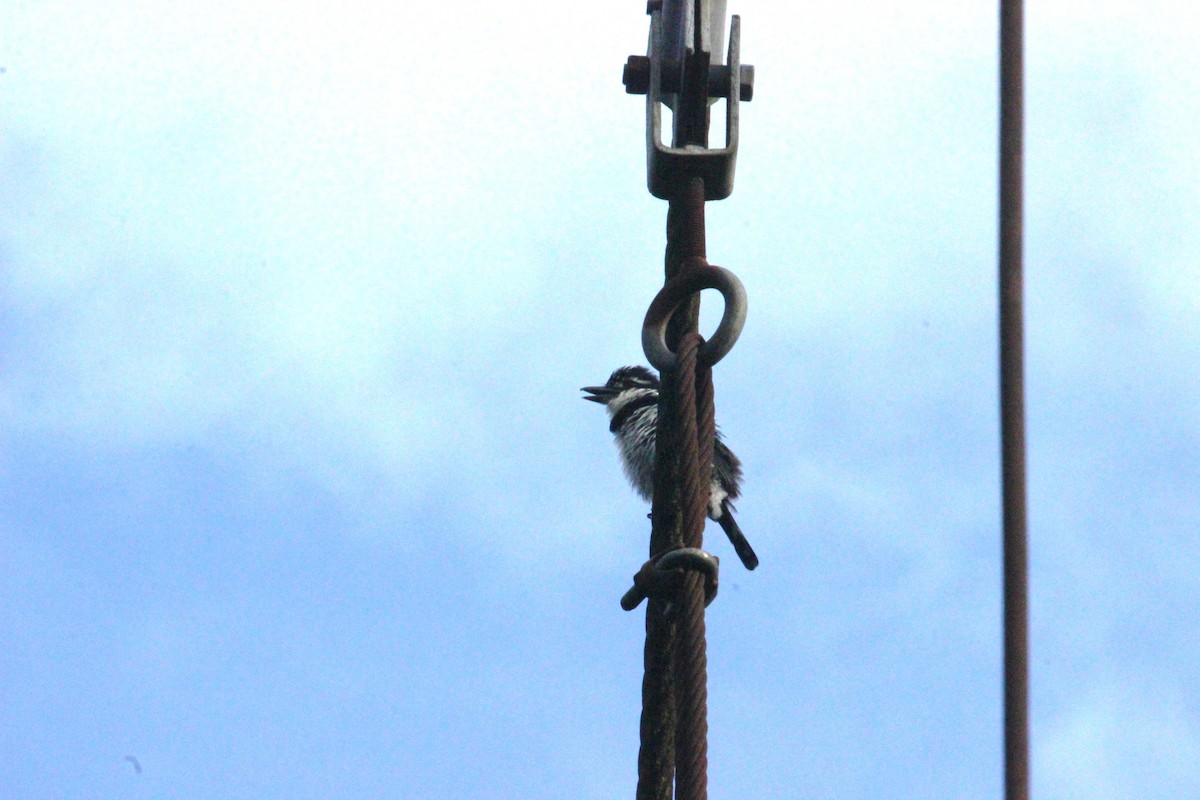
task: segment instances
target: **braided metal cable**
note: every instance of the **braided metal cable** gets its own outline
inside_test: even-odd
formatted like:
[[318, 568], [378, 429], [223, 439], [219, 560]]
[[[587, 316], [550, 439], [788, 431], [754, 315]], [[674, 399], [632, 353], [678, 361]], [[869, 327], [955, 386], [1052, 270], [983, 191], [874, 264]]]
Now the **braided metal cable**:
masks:
[[[678, 723], [676, 684], [677, 619], [666, 617], [667, 599], [651, 597], [647, 603], [638, 770], [637, 800], [672, 800], [676, 763], [676, 731]], [[678, 489], [679, 453], [677, 378], [675, 370], [662, 370], [659, 398], [650, 557], [685, 545], [680, 532], [681, 496]], [[694, 177], [670, 202], [667, 215], [667, 246], [664, 260], [667, 283], [682, 271], [688, 258], [705, 257], [705, 193], [703, 180]], [[670, 317], [666, 338], [669, 345], [677, 348], [681, 337], [698, 327], [699, 296], [698, 292], [679, 306]]]
[[[692, 332], [685, 335], [680, 342], [678, 356], [679, 366], [676, 374], [677, 388], [677, 441], [680, 457], [680, 502], [683, 519], [683, 541], [685, 546], [700, 548], [703, 543], [703, 535], [709, 490], [709, 481], [702, 479], [701, 472], [708, 472], [698, 463], [701, 455], [698, 434], [696, 381], [697, 353], [703, 339], [698, 333]], [[711, 451], [709, 465], [711, 468]]]
[[[675, 665], [676, 715], [676, 796], [678, 800], [707, 800], [707, 667], [703, 577], [693, 570], [684, 574], [679, 600], [680, 608], [677, 623]], [[710, 488], [709, 478], [713, 445], [711, 368], [699, 367], [707, 381], [697, 374], [697, 353], [704, 338], [694, 331], [681, 338], [678, 352], [677, 391], [678, 444], [680, 448], [680, 478], [684, 544], [689, 547], [701, 548]], [[706, 407], [711, 419], [707, 423], [698, 418], [698, 410]], [[706, 430], [708, 434], [707, 446], [701, 437]], [[698, 396], [705, 385], [707, 398]]]
[[[651, 596], [648, 600], [645, 622], [646, 636], [643, 655], [642, 708], [639, 731], [637, 800], [672, 800], [675, 768], [675, 730], [676, 726], [674, 664], [675, 622], [664, 613], [669, 601], [664, 598]], [[651, 559], [683, 544], [675, 535], [676, 507], [670, 502], [676, 481], [677, 459], [664, 455], [656, 458], [652, 512]], [[673, 375], [663, 373], [655, 447], [658, 454], [671, 454], [676, 451], [673, 400]]]
[[[704, 490], [701, 514], [706, 515], [711, 492], [711, 484], [716, 432], [715, 419], [714, 391], [712, 377], [712, 365], [699, 360], [695, 376], [697, 439], [698, 454], [696, 463], [700, 482]], [[698, 334], [694, 334], [698, 340], [697, 348], [703, 345], [705, 340]]]
[[[704, 253], [704, 181], [695, 177], [672, 199], [668, 214], [667, 282], [650, 306], [643, 327], [643, 345], [650, 359], [661, 371], [656, 442], [650, 559], [635, 578], [634, 586], [622, 599], [622, 607], [629, 611], [648, 595], [640, 741], [637, 800], [707, 800], [707, 660], [704, 609], [716, 592], [716, 559], [703, 551], [703, 533], [709, 508], [716, 433], [711, 368], [735, 343], [745, 317], [745, 292], [734, 274], [708, 263]], [[707, 343], [697, 331], [700, 290], [719, 288], [727, 306], [713, 343]], [[667, 556], [686, 551], [701, 558], [666, 567]], [[663, 355], [660, 364], [652, 353]]]
[[663, 612], [666, 600], [650, 597], [646, 617], [646, 640], [644, 648], [644, 673], [642, 685], [642, 712], [639, 725], [640, 741], [638, 756], [638, 773], [637, 800], [672, 800], [672, 780], [675, 769], [675, 723], [674, 706], [675, 700], [672, 662], [673, 648], [662, 644], [673, 640], [674, 623]]

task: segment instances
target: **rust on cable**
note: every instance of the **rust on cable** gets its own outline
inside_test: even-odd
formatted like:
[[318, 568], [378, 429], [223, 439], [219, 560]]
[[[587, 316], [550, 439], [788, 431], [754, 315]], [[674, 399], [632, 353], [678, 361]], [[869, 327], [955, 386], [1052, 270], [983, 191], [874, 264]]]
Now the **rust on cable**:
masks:
[[[675, 664], [677, 695], [676, 756], [676, 795], [681, 800], [701, 800], [707, 797], [707, 664], [703, 582], [699, 574], [685, 573], [681, 588]], [[696, 331], [682, 337], [678, 353], [677, 385], [678, 395], [677, 421], [679, 436], [684, 544], [699, 549], [703, 547], [703, 534], [709, 498], [713, 442], [714, 435], [711, 368], [696, 363], [703, 338]]]

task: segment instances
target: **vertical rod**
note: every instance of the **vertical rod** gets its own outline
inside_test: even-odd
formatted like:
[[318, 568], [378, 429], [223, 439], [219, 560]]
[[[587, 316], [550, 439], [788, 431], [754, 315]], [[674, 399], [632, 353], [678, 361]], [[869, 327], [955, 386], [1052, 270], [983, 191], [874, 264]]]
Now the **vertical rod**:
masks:
[[1028, 665], [1028, 578], [1023, 339], [1023, 0], [1000, 0], [1000, 200], [999, 245], [1000, 369], [1003, 523], [1004, 694], [1005, 800], [1029, 800]]

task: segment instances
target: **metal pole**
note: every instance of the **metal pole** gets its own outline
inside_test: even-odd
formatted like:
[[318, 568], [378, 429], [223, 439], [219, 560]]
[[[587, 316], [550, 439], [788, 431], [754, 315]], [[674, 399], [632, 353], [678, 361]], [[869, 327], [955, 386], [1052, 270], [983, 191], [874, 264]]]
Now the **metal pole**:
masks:
[[1027, 539], [1023, 339], [1023, 0], [1000, 0], [1000, 216], [999, 235], [1000, 373], [1003, 519], [1003, 555], [1005, 800], [1029, 799]]

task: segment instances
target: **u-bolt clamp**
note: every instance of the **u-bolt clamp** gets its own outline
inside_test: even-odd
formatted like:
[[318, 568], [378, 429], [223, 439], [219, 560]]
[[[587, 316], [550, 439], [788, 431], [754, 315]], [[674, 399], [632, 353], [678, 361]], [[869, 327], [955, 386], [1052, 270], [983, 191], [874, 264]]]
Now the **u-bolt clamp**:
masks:
[[719, 579], [719, 558], [701, 549], [684, 547], [670, 550], [648, 560], [634, 577], [634, 584], [621, 599], [621, 607], [627, 611], [633, 610], [648, 596], [660, 597], [667, 600], [670, 608], [679, 588], [678, 580], [683, 570], [696, 571], [703, 575], [705, 583], [705, 606], [710, 605], [717, 595]]

